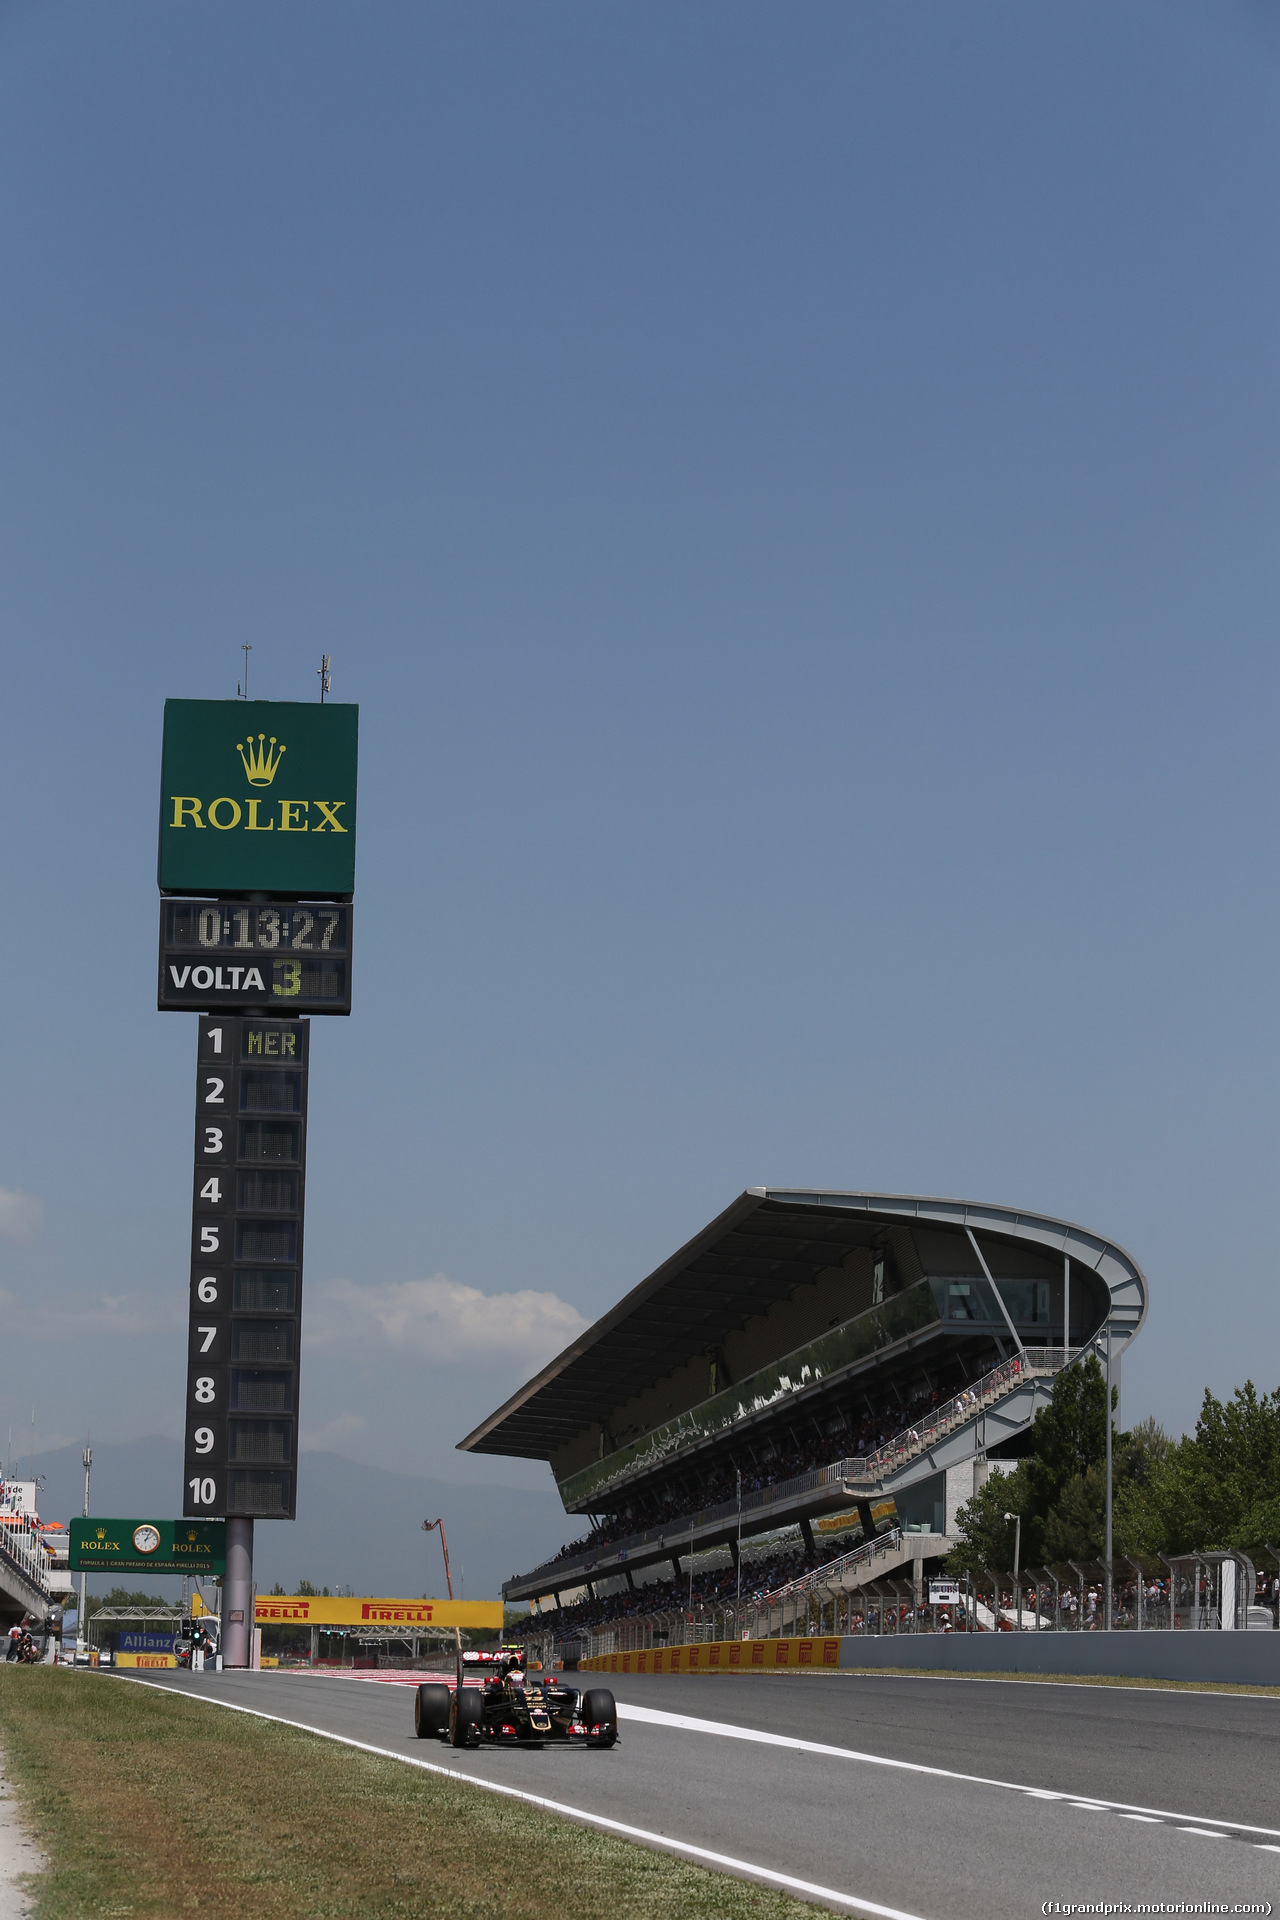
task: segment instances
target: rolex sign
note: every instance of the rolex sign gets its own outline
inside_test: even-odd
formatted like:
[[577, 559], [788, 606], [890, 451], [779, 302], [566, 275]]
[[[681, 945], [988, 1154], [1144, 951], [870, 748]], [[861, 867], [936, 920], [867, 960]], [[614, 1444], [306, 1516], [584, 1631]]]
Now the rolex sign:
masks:
[[355, 704], [172, 700], [165, 702], [160, 819], [158, 884], [162, 892], [213, 895], [260, 893], [315, 899], [349, 897], [354, 891], [358, 710]]

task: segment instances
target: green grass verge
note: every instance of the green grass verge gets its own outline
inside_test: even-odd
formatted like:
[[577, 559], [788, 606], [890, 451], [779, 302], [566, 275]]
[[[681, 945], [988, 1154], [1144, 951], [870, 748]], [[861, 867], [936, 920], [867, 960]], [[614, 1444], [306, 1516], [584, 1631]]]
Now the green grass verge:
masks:
[[[57, 1669], [0, 1667], [0, 1739], [29, 1823], [52, 1865], [31, 1881], [34, 1920], [199, 1915], [202, 1920], [286, 1920], [356, 1916], [366, 1920], [447, 1916], [455, 1920], [807, 1920], [813, 1906], [546, 1814], [535, 1808], [284, 1726], [198, 1704], [116, 1678]], [[622, 1752], [602, 1762], [626, 1764]]]

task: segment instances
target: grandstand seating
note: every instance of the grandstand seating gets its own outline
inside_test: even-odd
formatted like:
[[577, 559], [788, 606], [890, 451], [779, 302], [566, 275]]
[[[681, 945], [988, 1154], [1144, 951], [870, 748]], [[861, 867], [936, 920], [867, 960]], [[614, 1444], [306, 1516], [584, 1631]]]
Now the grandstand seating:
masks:
[[[1006, 1209], [892, 1197], [750, 1189], [458, 1444], [466, 1450], [548, 1460], [568, 1512], [590, 1515], [591, 1525], [552, 1559], [503, 1583], [507, 1601], [557, 1599], [565, 1632], [720, 1606], [730, 1591], [756, 1597], [816, 1574], [874, 1532], [885, 1508], [907, 1530], [938, 1537], [988, 1455], [1017, 1455], [1058, 1371], [1109, 1326], [1113, 1347], [1128, 1345], [1146, 1313], [1146, 1280], [1122, 1248], [1064, 1223]], [[909, 1553], [918, 1576], [923, 1546]]]

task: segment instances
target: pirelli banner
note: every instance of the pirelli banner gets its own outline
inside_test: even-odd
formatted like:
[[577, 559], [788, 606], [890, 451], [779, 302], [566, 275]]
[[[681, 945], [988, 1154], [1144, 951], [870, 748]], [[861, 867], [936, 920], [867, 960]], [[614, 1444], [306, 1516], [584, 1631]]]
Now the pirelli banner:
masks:
[[360, 1629], [401, 1629], [407, 1637], [440, 1628], [500, 1632], [503, 1624], [503, 1602], [354, 1597], [258, 1595], [255, 1602], [255, 1625], [316, 1626], [326, 1629], [336, 1628], [358, 1633]]
[[657, 1673], [726, 1671], [747, 1668], [766, 1669], [837, 1668], [840, 1663], [840, 1638], [830, 1637], [708, 1642], [601, 1656], [578, 1661], [578, 1669], [612, 1673]]

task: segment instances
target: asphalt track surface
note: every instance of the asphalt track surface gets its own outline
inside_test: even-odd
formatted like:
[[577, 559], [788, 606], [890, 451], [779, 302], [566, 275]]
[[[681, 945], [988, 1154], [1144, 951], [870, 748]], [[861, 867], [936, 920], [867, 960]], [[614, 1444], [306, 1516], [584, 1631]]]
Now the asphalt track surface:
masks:
[[413, 1737], [410, 1687], [358, 1678], [266, 1673], [148, 1675], [146, 1683], [254, 1711], [553, 1803], [557, 1808], [810, 1896], [838, 1910], [954, 1920], [1013, 1920], [1081, 1902], [1214, 1902], [1269, 1913], [1280, 1891], [1280, 1698], [1011, 1682], [853, 1675], [604, 1676], [620, 1703], [621, 1738], [615, 1750], [458, 1751]]

